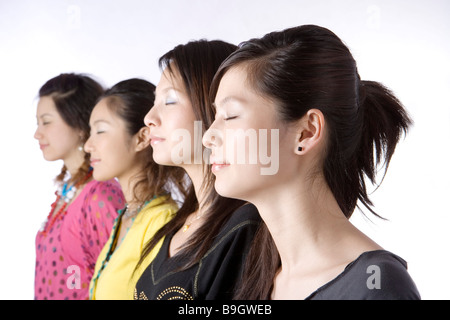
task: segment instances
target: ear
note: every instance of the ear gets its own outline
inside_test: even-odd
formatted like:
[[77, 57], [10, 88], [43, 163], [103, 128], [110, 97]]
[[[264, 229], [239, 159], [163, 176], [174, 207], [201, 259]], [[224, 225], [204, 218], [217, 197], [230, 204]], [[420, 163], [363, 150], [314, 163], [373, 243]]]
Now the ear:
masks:
[[322, 112], [317, 109], [310, 109], [305, 116], [300, 119], [298, 125], [296, 140], [295, 153], [301, 155], [305, 154], [314, 149], [324, 138], [324, 133], [325, 119]]
[[150, 128], [146, 127], [142, 127], [135, 136], [136, 142], [135, 147], [135, 151], [138, 152], [139, 152], [149, 147], [151, 141], [150, 138]]

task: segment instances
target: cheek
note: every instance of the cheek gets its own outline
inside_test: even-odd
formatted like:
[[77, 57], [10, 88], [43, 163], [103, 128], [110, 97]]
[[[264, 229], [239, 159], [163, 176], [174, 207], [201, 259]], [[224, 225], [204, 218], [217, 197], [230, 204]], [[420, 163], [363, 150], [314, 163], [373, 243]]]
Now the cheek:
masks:
[[[229, 163], [260, 165], [262, 169], [261, 174], [266, 175], [271, 174], [275, 174], [279, 165], [280, 142], [279, 131], [276, 129], [263, 129], [259, 130], [251, 129], [243, 130], [239, 129], [237, 130], [226, 130], [226, 134], [221, 139], [222, 142], [220, 146], [216, 148], [217, 154], [223, 155], [223, 158]], [[273, 167], [274, 173], [263, 169], [265, 167]]]
[[62, 130], [55, 134], [57, 136], [54, 136], [53, 141], [54, 141], [61, 147], [66, 149], [67, 150], [71, 150], [77, 148], [82, 145], [80, 137], [77, 133], [72, 130], [66, 129], [67, 130]]
[[202, 157], [202, 129], [201, 122], [191, 122], [190, 124], [184, 123], [182, 128], [176, 128], [171, 131], [170, 134], [166, 135], [167, 139], [155, 145], [152, 145], [153, 149], [153, 159], [159, 164], [166, 165], [200, 164]]
[[[266, 130], [255, 132], [248, 130], [245, 135], [239, 134], [229, 134], [224, 137], [222, 148], [215, 149], [215, 152], [223, 151], [226, 155], [224, 158], [230, 166], [216, 174], [216, 180], [215, 185], [217, 192], [223, 196], [251, 201], [254, 196], [268, 188], [271, 184], [276, 182], [280, 174], [283, 155], [279, 152], [283, 152], [285, 145], [280, 145], [279, 130]], [[214, 157], [219, 158], [220, 155], [216, 153]], [[286, 164], [286, 160], [282, 163]]]
[[[60, 131], [62, 132], [48, 134], [50, 135], [48, 140], [50, 143], [50, 147], [46, 149], [46, 150], [50, 157], [56, 158], [51, 160], [61, 159], [71, 153], [80, 146], [78, 136], [74, 135], [73, 133]], [[49, 160], [51, 159], [46, 159]]]
[[121, 137], [113, 137], [96, 141], [95, 146], [95, 156], [102, 160], [96, 164], [94, 168], [94, 176], [96, 180], [100, 180], [104, 181], [118, 176], [129, 164], [128, 156], [129, 152], [125, 147]]

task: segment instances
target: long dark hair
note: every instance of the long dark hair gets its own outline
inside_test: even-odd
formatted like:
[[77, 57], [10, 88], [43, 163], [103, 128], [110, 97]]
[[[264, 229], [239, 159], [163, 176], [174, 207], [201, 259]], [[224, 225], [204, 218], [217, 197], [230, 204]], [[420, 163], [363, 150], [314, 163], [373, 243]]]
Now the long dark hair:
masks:
[[[366, 177], [371, 183], [376, 184], [377, 167], [383, 162], [386, 171], [400, 137], [405, 134], [412, 122], [404, 108], [392, 92], [380, 83], [360, 80], [356, 64], [349, 50], [335, 34], [324, 28], [312, 25], [305, 25], [267, 34], [262, 39], [253, 39], [242, 44], [239, 49], [226, 60], [217, 73], [211, 88], [211, 99], [215, 98], [221, 78], [231, 68], [238, 66], [246, 68], [249, 83], [258, 93], [276, 102], [280, 119], [286, 122], [291, 122], [300, 119], [312, 108], [318, 109], [323, 113], [328, 125], [329, 133], [326, 152], [322, 168], [327, 183], [345, 216], [350, 218], [359, 200], [370, 212], [378, 216], [374, 210], [366, 188]], [[280, 258], [267, 228], [263, 223], [254, 241], [248, 257], [247, 266], [241, 287], [236, 296], [237, 299], [268, 299], [272, 290], [274, 276], [280, 265]]]
[[[128, 134], [131, 137], [138, 133], [141, 128], [146, 126], [143, 121], [145, 116], [153, 106], [155, 97], [155, 86], [151, 83], [142, 79], [133, 78], [119, 82], [105, 92], [101, 98], [105, 101], [108, 108], [116, 114], [125, 122]], [[139, 202], [147, 201], [156, 196], [170, 193], [169, 189], [172, 176], [172, 168], [161, 166], [154, 162], [152, 148], [149, 146], [140, 153], [140, 157], [145, 165], [138, 175], [133, 177], [136, 181], [133, 192], [134, 199]]]
[[[184, 45], [179, 45], [161, 57], [159, 63], [161, 69], [167, 68], [172, 74], [176, 71], [180, 74], [191, 103], [197, 121], [201, 121], [205, 131], [214, 121], [214, 110], [209, 101], [209, 93], [210, 85], [215, 73], [225, 58], [235, 50], [237, 46], [221, 41], [212, 41], [200, 40], [190, 42]], [[234, 211], [245, 203], [241, 200], [225, 198], [219, 195], [214, 188], [215, 177], [211, 171], [211, 167], [203, 162], [203, 171], [204, 175], [202, 190], [206, 196], [204, 201], [208, 209], [204, 214], [206, 219], [204, 224], [193, 234], [181, 250], [177, 253], [176, 257], [186, 262], [182, 269], [187, 269], [197, 263], [210, 248], [212, 243], [222, 227]], [[187, 217], [199, 208], [199, 202], [196, 196], [193, 184], [187, 176], [184, 180], [179, 180], [178, 187], [184, 191], [185, 199], [183, 204], [173, 219], [157, 232], [145, 247], [138, 266], [162, 238], [175, 232], [183, 226]], [[182, 173], [184, 169], [178, 168]]]
[[[104, 90], [102, 86], [96, 81], [87, 75], [70, 73], [63, 73], [49, 80], [40, 88], [39, 93], [40, 98], [47, 96], [52, 98], [58, 112], [67, 125], [82, 132], [82, 139], [81, 143], [85, 143], [89, 137], [90, 130], [89, 123], [90, 114], [96, 103], [99, 97], [103, 94]], [[75, 175], [71, 179], [74, 183], [82, 179], [88, 173], [90, 166], [90, 155], [85, 152], [84, 162]], [[67, 169], [64, 164], [61, 173], [55, 178], [56, 182], [62, 182], [66, 175]]]

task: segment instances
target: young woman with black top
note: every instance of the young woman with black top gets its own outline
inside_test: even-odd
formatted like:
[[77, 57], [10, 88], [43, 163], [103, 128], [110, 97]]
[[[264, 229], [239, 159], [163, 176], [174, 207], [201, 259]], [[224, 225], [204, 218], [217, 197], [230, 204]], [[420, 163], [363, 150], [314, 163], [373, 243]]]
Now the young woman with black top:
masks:
[[164, 55], [160, 60], [160, 66], [163, 72], [156, 89], [155, 104], [145, 118], [146, 125], [150, 128], [151, 142], [154, 160], [161, 165], [178, 166], [183, 177], [179, 182], [179, 188], [185, 196], [184, 203], [173, 219], [157, 232], [145, 249], [141, 261], [160, 240], [164, 239], [161, 249], [155, 258], [142, 275], [136, 284], [135, 299], [163, 300], [180, 299], [231, 299], [240, 280], [246, 255], [260, 222], [259, 214], [254, 206], [243, 201], [221, 197], [214, 189], [214, 176], [204, 159], [202, 147], [202, 133], [214, 120], [214, 111], [209, 101], [209, 88], [215, 73], [223, 60], [236, 49], [236, 46], [220, 41], [211, 41], [201, 40], [178, 46]]
[[[264, 38], [247, 41], [222, 64], [212, 84], [211, 92], [216, 108], [216, 119], [204, 136], [204, 145], [212, 149], [211, 160], [216, 177], [215, 188], [221, 195], [250, 201], [256, 205], [265, 223], [256, 237], [248, 255], [247, 265], [242, 282], [235, 298], [240, 299], [420, 299], [419, 293], [407, 270], [405, 261], [391, 252], [385, 250], [348, 222], [358, 202], [374, 213], [365, 182], [375, 183], [378, 164], [384, 163], [386, 171], [399, 139], [412, 123], [406, 111], [391, 91], [377, 82], [361, 81], [353, 58], [349, 50], [333, 32], [317, 26], [301, 26], [267, 34]], [[255, 164], [236, 164], [228, 153], [244, 132], [251, 130], [258, 133], [260, 148], [264, 132], [277, 133], [267, 146], [272, 153], [279, 154], [276, 174], [262, 174], [263, 162]]]

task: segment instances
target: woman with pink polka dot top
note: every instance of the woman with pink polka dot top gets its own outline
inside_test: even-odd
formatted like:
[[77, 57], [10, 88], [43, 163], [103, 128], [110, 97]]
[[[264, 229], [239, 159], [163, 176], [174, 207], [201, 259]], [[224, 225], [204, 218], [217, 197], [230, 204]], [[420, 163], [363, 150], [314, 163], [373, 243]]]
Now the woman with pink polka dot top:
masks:
[[84, 152], [83, 145], [89, 137], [89, 118], [96, 101], [103, 92], [102, 86], [89, 77], [75, 74], [62, 74], [46, 82], [40, 90], [36, 116], [38, 124], [34, 137], [38, 140], [45, 159], [49, 161], [63, 160], [64, 164], [61, 173], [54, 179], [58, 188], [55, 201], [52, 205], [46, 221], [37, 233], [36, 240], [35, 299], [52, 299], [56, 300], [71, 299], [88, 299], [88, 289], [98, 255], [108, 239], [119, 209], [124, 208], [124, 198], [119, 183], [114, 180], [99, 182], [92, 179], [89, 155]]

